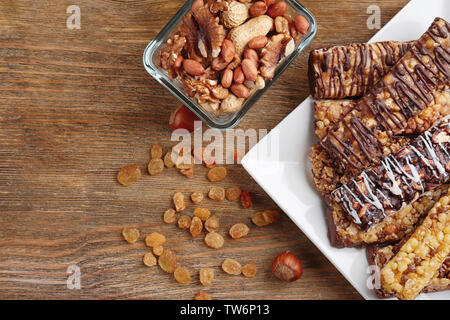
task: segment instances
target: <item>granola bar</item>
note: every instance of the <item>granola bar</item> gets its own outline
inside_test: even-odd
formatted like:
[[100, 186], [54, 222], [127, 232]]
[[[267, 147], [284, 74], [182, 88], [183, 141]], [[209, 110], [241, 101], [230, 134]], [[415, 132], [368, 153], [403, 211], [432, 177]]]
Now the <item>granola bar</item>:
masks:
[[443, 195], [447, 193], [450, 185], [444, 185], [427, 194], [422, 196], [416, 201], [406, 206], [396, 213], [387, 217], [380, 223], [365, 231], [360, 230], [357, 224], [353, 222], [351, 218], [347, 216], [338, 203], [327, 197], [327, 203], [326, 218], [328, 229], [328, 235], [331, 245], [338, 248], [349, 247], [363, 247], [369, 245], [391, 244], [399, 241], [414, 231], [417, 225], [440, 198]]
[[371, 86], [380, 80], [401, 57], [410, 49], [414, 42], [405, 42], [387, 41], [368, 44], [364, 43], [360, 44], [353, 44], [312, 50], [309, 57], [309, 75], [310, 91], [314, 98], [319, 99], [341, 99], [347, 97], [362, 96], [368, 89]]
[[381, 286], [386, 293], [395, 295], [401, 299], [414, 299], [439, 272], [444, 262], [450, 253], [450, 192], [439, 200], [429, 212], [424, 221], [406, 241], [392, 258], [380, 271]]
[[443, 91], [450, 88], [450, 26], [445, 20], [437, 18], [428, 30], [415, 44], [379, 82], [372, 87], [369, 91], [345, 117], [322, 139], [321, 143], [330, 153], [334, 158], [338, 159], [345, 165], [360, 170], [372, 164], [376, 164], [381, 160], [383, 147], [391, 142], [391, 136], [404, 134], [409, 121], [426, 108], [436, 103], [437, 96]]
[[[403, 241], [397, 245], [390, 245], [383, 247], [374, 246], [366, 248], [366, 255], [369, 265], [374, 266], [378, 269], [375, 270], [381, 270], [392, 257], [397, 254], [398, 251], [405, 241]], [[445, 260], [439, 269], [421, 292], [424, 293], [428, 293], [440, 291], [450, 290], [450, 254]], [[373, 289], [379, 298], [386, 298], [393, 297], [394, 295], [383, 290], [383, 288], [379, 284]]]
[[448, 150], [450, 143], [450, 114], [427, 131], [419, 136], [406, 146], [393, 155], [386, 156], [380, 164], [364, 171], [347, 183], [332, 192], [333, 199], [340, 204], [344, 211], [352, 217], [354, 222], [364, 231], [381, 221], [386, 217], [398, 211], [404, 206], [414, 201], [423, 194], [432, 190], [448, 181], [450, 176], [450, 154]]

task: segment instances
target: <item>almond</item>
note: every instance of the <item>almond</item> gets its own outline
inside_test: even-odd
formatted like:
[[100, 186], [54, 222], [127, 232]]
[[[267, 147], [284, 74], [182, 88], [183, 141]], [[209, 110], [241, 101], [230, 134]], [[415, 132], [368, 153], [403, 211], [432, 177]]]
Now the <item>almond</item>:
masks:
[[231, 86], [233, 79], [233, 72], [232, 70], [227, 68], [222, 74], [221, 83], [224, 88], [228, 88]]
[[308, 21], [305, 17], [301, 15], [297, 15], [294, 19], [294, 21], [295, 29], [300, 33], [304, 35], [306, 34], [308, 30], [310, 25]]
[[265, 47], [268, 42], [268, 38], [265, 36], [259, 36], [255, 37], [248, 42], [248, 47], [252, 49], [260, 49]]
[[278, 16], [283, 16], [286, 12], [287, 6], [286, 2], [282, 1], [274, 3], [270, 6], [267, 13], [271, 18], [275, 18]]
[[225, 62], [229, 63], [233, 60], [235, 53], [235, 47], [233, 42], [227, 39], [224, 39], [222, 45], [221, 50], [222, 56]]
[[255, 61], [253, 61], [249, 59], [244, 59], [241, 64], [242, 70], [244, 74], [246, 79], [252, 81], [256, 81], [257, 75], [258, 75], [258, 71], [254, 62]]
[[247, 98], [249, 95], [249, 91], [247, 87], [245, 85], [241, 84], [236, 84], [236, 83], [231, 86], [231, 90], [235, 96], [236, 96], [239, 98]]
[[197, 76], [201, 75], [205, 73], [205, 70], [202, 65], [198, 62], [194, 60], [190, 59], [184, 59], [183, 63], [183, 67], [186, 73], [191, 74], [189, 75]]
[[253, 3], [249, 10], [249, 12], [251, 15], [256, 17], [262, 15], [266, 13], [268, 8], [265, 2], [263, 1], [258, 1], [254, 3]]
[[236, 84], [242, 84], [245, 80], [245, 76], [242, 70], [241, 66], [239, 66], [234, 70], [234, 74], [233, 79]]

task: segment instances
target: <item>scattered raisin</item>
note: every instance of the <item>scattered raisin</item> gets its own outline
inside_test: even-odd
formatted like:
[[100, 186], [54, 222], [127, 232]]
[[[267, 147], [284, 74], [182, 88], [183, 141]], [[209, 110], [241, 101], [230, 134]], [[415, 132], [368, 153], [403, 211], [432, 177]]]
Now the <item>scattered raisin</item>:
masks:
[[125, 186], [129, 186], [130, 185], [136, 181], [141, 177], [141, 171], [137, 165], [131, 165], [121, 168], [117, 175], [117, 179], [119, 183]]
[[229, 231], [229, 235], [234, 239], [238, 239], [243, 237], [245, 236], [249, 233], [250, 229], [249, 228], [246, 224], [242, 223], [237, 223], [231, 227]]
[[193, 214], [202, 220], [203, 221], [207, 221], [211, 214], [209, 209], [205, 208], [196, 208], [193, 213], [195, 213]]
[[280, 213], [276, 210], [266, 210], [264, 211], [255, 213], [253, 217], [252, 218], [252, 222], [256, 225], [260, 227], [268, 225], [277, 221], [280, 217]]
[[163, 217], [163, 221], [168, 224], [173, 223], [176, 221], [176, 211], [174, 209], [170, 208], [171, 209], [166, 210]]
[[241, 274], [241, 267], [240, 263], [233, 259], [230, 259], [228, 258], [223, 261], [222, 266], [223, 271], [231, 275], [237, 275]]
[[257, 269], [256, 265], [249, 263], [251, 264], [247, 264], [242, 267], [242, 273], [245, 277], [250, 278], [251, 278], [255, 277], [257, 270]]
[[186, 215], [182, 215], [178, 220], [178, 227], [182, 229], [186, 229], [190, 228], [191, 224], [191, 217], [190, 217]]
[[186, 207], [184, 199], [184, 195], [180, 192], [176, 192], [173, 197], [173, 201], [176, 211], [179, 212], [183, 211]]
[[248, 208], [252, 207], [252, 203], [251, 198], [249, 192], [244, 190], [244, 191], [241, 192], [241, 201], [242, 205], [244, 208]]
[[212, 182], [217, 182], [222, 180], [226, 177], [227, 173], [227, 172], [226, 168], [222, 167], [214, 167], [209, 170], [207, 175], [208, 179]]
[[139, 238], [139, 236], [140, 234], [138, 229], [134, 228], [123, 228], [122, 233], [122, 234], [124, 238], [128, 243], [132, 244], [136, 243]]
[[159, 174], [163, 171], [164, 167], [164, 163], [162, 159], [158, 158], [154, 159], [151, 159], [148, 165], [148, 171], [151, 176]]
[[206, 245], [212, 248], [217, 249], [222, 247], [224, 243], [224, 238], [218, 233], [214, 231], [209, 233], [205, 236], [204, 242], [205, 240]]
[[150, 153], [152, 159], [158, 159], [162, 158], [163, 151], [161, 145], [157, 144], [152, 146]]
[[180, 173], [187, 177], [188, 178], [192, 178], [194, 175], [194, 170], [193, 168], [189, 168], [187, 169], [180, 169]]
[[172, 273], [176, 270], [177, 266], [177, 259], [173, 251], [169, 249], [165, 249], [159, 258], [158, 261], [159, 266], [166, 272], [168, 273]]
[[225, 198], [225, 191], [223, 188], [219, 187], [212, 187], [209, 192], [208, 195], [210, 199], [215, 200], [221, 201], [222, 200]]
[[154, 266], [157, 264], [157, 260], [155, 256], [154, 256], [152, 252], [148, 252], [144, 255], [143, 259], [143, 263], [147, 266], [149, 267]]
[[196, 216], [192, 218], [192, 219], [190, 227], [190, 232], [193, 237], [197, 237], [202, 231], [203, 229], [203, 224], [201, 220], [201, 219]]
[[214, 270], [210, 268], [201, 268], [199, 272], [199, 277], [201, 284], [205, 286], [209, 285], [213, 282], [214, 276]]
[[264, 226], [268, 224], [265, 220], [262, 214], [262, 212], [258, 212], [254, 214], [252, 218], [252, 222], [256, 225], [260, 227]]
[[163, 253], [164, 249], [162, 245], [154, 247], [153, 248], [153, 253], [155, 256], [159, 256]]
[[191, 201], [195, 204], [200, 204], [204, 197], [203, 193], [199, 191], [196, 191], [191, 194]]
[[145, 239], [145, 242], [147, 246], [152, 247], [156, 247], [161, 245], [165, 243], [166, 241], [166, 239], [164, 235], [160, 233], [156, 232], [152, 232], [152, 233], [148, 235]]
[[219, 227], [219, 219], [216, 215], [212, 215], [205, 223], [205, 227], [208, 232], [218, 231]]
[[194, 299], [197, 300], [212, 300], [212, 297], [207, 293], [203, 291], [200, 291], [195, 297]]
[[177, 267], [175, 271], [174, 272], [174, 277], [178, 283], [182, 284], [186, 284], [190, 282], [190, 274], [188, 270], [184, 267]]
[[230, 201], [234, 201], [240, 198], [241, 194], [241, 189], [237, 187], [231, 187], [227, 189], [226, 190], [226, 198]]
[[174, 152], [170, 151], [168, 152], [167, 152], [164, 158], [164, 163], [167, 168], [171, 168], [175, 166], [176, 158], [176, 154]]

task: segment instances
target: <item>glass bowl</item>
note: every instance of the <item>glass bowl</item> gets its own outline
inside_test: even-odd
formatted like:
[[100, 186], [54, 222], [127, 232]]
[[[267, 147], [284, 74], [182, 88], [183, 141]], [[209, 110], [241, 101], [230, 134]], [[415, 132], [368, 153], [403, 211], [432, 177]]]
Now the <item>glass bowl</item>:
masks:
[[193, 3], [196, 0], [188, 0], [153, 40], [149, 43], [144, 52], [143, 57], [143, 61], [146, 71], [167, 89], [179, 100], [190, 109], [211, 128], [222, 129], [231, 128], [238, 124], [241, 119], [286, 69], [293, 61], [310, 43], [316, 34], [317, 28], [317, 23], [315, 18], [310, 11], [294, 0], [284, 0], [288, 5], [287, 13], [294, 15], [301, 14], [309, 21], [310, 27], [308, 31], [295, 46], [294, 51], [282, 60], [277, 67], [273, 78], [265, 81], [265, 88], [257, 90], [246, 99], [239, 111], [223, 115], [217, 115], [211, 112], [204, 110], [197, 101], [187, 95], [184, 91], [183, 86], [180, 80], [170, 78], [167, 71], [158, 66], [158, 61], [160, 52], [164, 47], [167, 40], [176, 28], [180, 25], [183, 16], [189, 12]]

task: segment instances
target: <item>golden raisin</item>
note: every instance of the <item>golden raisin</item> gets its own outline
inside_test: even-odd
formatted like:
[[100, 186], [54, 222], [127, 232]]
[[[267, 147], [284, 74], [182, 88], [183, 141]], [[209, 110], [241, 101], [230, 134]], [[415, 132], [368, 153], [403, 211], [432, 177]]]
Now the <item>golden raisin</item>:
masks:
[[226, 168], [222, 167], [214, 167], [209, 170], [207, 175], [208, 179], [212, 182], [217, 182], [222, 180], [226, 177], [227, 173], [227, 172]]
[[139, 238], [139, 236], [140, 234], [138, 229], [134, 228], [123, 228], [122, 233], [122, 234], [124, 238], [128, 243], [132, 244], [136, 243]]
[[161, 145], [157, 144], [155, 145], [153, 145], [150, 152], [152, 160], [153, 159], [160, 159], [162, 157], [163, 151]]
[[208, 232], [217, 231], [218, 231], [219, 227], [219, 219], [216, 215], [212, 215], [205, 223], [205, 227]]
[[278, 211], [274, 210], [266, 210], [264, 211], [255, 213], [253, 217], [252, 216], [252, 221], [255, 225], [260, 226], [260, 227], [265, 226], [277, 221], [280, 217], [280, 213]]
[[120, 170], [117, 175], [117, 179], [119, 183], [125, 186], [129, 186], [130, 185], [136, 181], [141, 177], [141, 172], [138, 166], [136, 165], [130, 165], [122, 168]]
[[263, 216], [262, 212], [258, 212], [254, 214], [252, 218], [252, 222], [256, 225], [260, 227], [265, 226], [268, 224], [265, 220]]
[[176, 211], [179, 212], [183, 211], [186, 207], [186, 205], [184, 199], [184, 195], [180, 192], [176, 192], [173, 197], [173, 201], [175, 208]]
[[212, 300], [212, 297], [207, 293], [203, 291], [200, 291], [195, 297], [194, 299], [197, 300]]
[[155, 256], [154, 256], [152, 252], [148, 252], [144, 255], [143, 259], [143, 263], [147, 266], [149, 267], [154, 266], [157, 264], [157, 260]]
[[246, 224], [242, 223], [237, 223], [231, 227], [229, 231], [229, 235], [234, 239], [238, 239], [243, 237], [245, 236], [249, 233], [250, 229], [249, 228]]
[[170, 208], [171, 209], [166, 210], [163, 217], [163, 221], [168, 224], [173, 223], [176, 221], [176, 211], [174, 209]]
[[190, 232], [193, 237], [197, 237], [202, 231], [203, 229], [203, 224], [201, 220], [201, 219], [196, 216], [192, 218], [192, 219], [190, 227]]
[[203, 193], [199, 191], [196, 191], [191, 194], [191, 201], [195, 204], [200, 204], [204, 197]]
[[210, 268], [201, 268], [199, 272], [199, 277], [201, 284], [205, 286], [209, 285], [213, 282], [214, 276], [214, 270]]
[[151, 159], [148, 165], [148, 171], [151, 176], [159, 174], [163, 171], [164, 167], [164, 163], [162, 159], [158, 158], [154, 159]]
[[173, 251], [169, 249], [165, 249], [159, 258], [158, 261], [159, 266], [166, 272], [168, 273], [172, 273], [176, 270], [177, 266], [177, 259]]
[[186, 215], [182, 215], [178, 220], [178, 227], [182, 229], [186, 229], [190, 228], [191, 224], [191, 217], [190, 217]]
[[167, 152], [164, 158], [164, 163], [167, 168], [171, 168], [175, 166], [176, 158], [176, 154], [174, 152], [170, 151], [168, 152]]
[[240, 198], [241, 194], [241, 189], [237, 187], [231, 187], [227, 189], [226, 190], [226, 198], [230, 201], [234, 201]]
[[225, 191], [223, 188], [219, 187], [212, 187], [209, 192], [208, 195], [210, 199], [215, 200], [221, 201], [222, 200], [225, 198]]
[[255, 277], [257, 270], [257, 269], [256, 265], [249, 263], [251, 264], [247, 264], [242, 267], [242, 273], [245, 277], [250, 278]]
[[164, 235], [160, 233], [156, 232], [153, 232], [150, 234], [145, 238], [145, 242], [147, 246], [152, 247], [156, 247], [161, 245], [165, 243], [166, 239]]
[[217, 249], [222, 247], [224, 243], [224, 238], [218, 233], [214, 231], [209, 233], [205, 236], [204, 242], [205, 240], [206, 245], [212, 248]]
[[188, 270], [184, 267], [177, 267], [175, 271], [174, 272], [174, 277], [178, 283], [182, 284], [186, 284], [190, 282], [190, 274]]
[[153, 253], [155, 256], [159, 256], [163, 253], [164, 249], [162, 245], [154, 247], [153, 248]]
[[241, 274], [241, 267], [240, 263], [233, 259], [228, 258], [223, 261], [222, 266], [223, 271], [231, 275], [237, 275]]
[[206, 208], [196, 208], [193, 213], [195, 213], [193, 214], [202, 220], [203, 221], [207, 221], [210, 216], [210, 210]]

